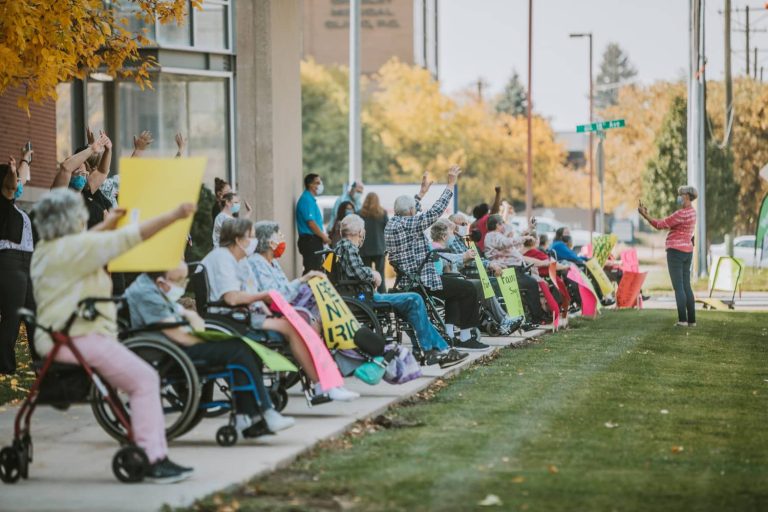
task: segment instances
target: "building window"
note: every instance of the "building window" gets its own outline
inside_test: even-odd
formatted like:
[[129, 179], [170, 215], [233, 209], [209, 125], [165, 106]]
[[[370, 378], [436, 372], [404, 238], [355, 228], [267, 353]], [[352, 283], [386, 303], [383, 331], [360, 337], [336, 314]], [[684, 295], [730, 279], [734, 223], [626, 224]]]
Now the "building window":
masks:
[[157, 23], [156, 25], [157, 41], [158, 45], [180, 46], [187, 47], [191, 46], [191, 31], [189, 15], [189, 5], [186, 13], [180, 25], [175, 20], [165, 24]]
[[202, 10], [194, 10], [194, 47], [204, 49], [229, 49], [229, 1], [206, 0], [202, 6]]
[[58, 85], [56, 89], [57, 94], [56, 105], [56, 158], [57, 162], [61, 162], [73, 154], [72, 139], [72, 105], [71, 100], [72, 90], [72, 86], [71, 82], [65, 82]]
[[213, 185], [214, 176], [229, 179], [230, 157], [230, 116], [229, 77], [198, 76], [163, 73], [153, 78], [154, 91], [148, 90], [142, 91], [134, 82], [119, 82], [118, 90], [119, 116], [120, 120], [119, 155], [130, 155], [133, 149], [133, 135], [149, 129], [153, 134], [154, 142], [145, 153], [145, 157], [170, 158], [176, 153], [175, 134], [180, 131], [188, 140], [187, 156], [203, 156], [208, 159], [204, 181], [209, 187]]

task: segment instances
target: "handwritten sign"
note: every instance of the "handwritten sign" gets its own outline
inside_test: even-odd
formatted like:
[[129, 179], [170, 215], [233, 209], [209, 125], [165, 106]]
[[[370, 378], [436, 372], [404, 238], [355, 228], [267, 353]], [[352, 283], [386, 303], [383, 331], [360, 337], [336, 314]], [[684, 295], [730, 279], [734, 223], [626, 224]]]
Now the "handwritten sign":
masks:
[[258, 343], [245, 336], [240, 336], [214, 331], [196, 331], [192, 333], [197, 337], [208, 342], [213, 342], [232, 339], [240, 339], [250, 347], [259, 357], [267, 367], [274, 371], [296, 372], [298, 369], [291, 361], [281, 354]]
[[332, 285], [325, 277], [316, 277], [309, 280], [308, 284], [312, 290], [320, 312], [324, 337], [328, 347], [334, 349], [355, 349], [354, 335], [359, 328], [359, 323], [352, 312]]
[[470, 248], [475, 251], [474, 261], [477, 269], [482, 286], [485, 300], [495, 296], [495, 293], [489, 278], [483, 264], [476, 246], [474, 242], [470, 242]]
[[315, 331], [291, 305], [277, 292], [273, 290], [268, 293], [272, 300], [272, 304], [282, 313], [284, 317], [296, 330], [310, 353], [318, 378], [321, 388], [326, 391], [344, 385], [343, 378], [336, 364], [320, 336]]
[[587, 277], [574, 265], [572, 265], [567, 275], [568, 278], [577, 283], [581, 300], [582, 314], [589, 317], [595, 317], [599, 310], [599, 303], [597, 295]]
[[586, 268], [595, 279], [603, 295], [603, 296], [608, 295], [613, 292], [613, 287], [608, 277], [599, 263], [596, 258], [591, 258], [586, 263]]
[[515, 268], [506, 268], [498, 280], [498, 284], [503, 296], [507, 312], [512, 318], [524, 316], [524, 310], [517, 281]]

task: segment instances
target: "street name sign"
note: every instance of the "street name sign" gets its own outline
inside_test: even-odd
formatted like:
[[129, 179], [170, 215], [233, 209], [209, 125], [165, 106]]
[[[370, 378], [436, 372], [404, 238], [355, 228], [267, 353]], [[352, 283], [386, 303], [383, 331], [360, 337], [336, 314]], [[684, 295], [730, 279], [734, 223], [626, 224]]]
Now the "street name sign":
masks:
[[600, 131], [615, 128], [621, 128], [625, 126], [625, 119], [620, 119], [616, 120], [598, 122], [582, 125], [577, 125], [576, 129], [577, 133], [591, 132], [596, 131]]

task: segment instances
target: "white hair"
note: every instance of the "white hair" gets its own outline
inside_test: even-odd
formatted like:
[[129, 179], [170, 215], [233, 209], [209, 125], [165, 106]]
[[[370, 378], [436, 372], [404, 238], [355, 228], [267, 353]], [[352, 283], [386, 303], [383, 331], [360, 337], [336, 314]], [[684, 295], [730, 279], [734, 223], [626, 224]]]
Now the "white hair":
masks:
[[698, 198], [698, 193], [695, 187], [691, 186], [682, 186], [678, 188], [678, 194], [683, 195], [681, 194], [685, 194], [689, 195], [690, 199], [690, 200], [694, 200]]
[[459, 223], [460, 222], [469, 220], [467, 216], [462, 212], [456, 212], [449, 216], [448, 219], [455, 224], [458, 225]]
[[430, 233], [432, 240], [436, 242], [441, 242], [447, 239], [449, 232], [454, 229], [455, 225], [452, 221], [446, 218], [440, 218], [431, 226]]
[[410, 211], [416, 207], [416, 202], [414, 196], [403, 195], [396, 198], [394, 205], [394, 211], [395, 215], [404, 216], [410, 215]]
[[279, 226], [276, 222], [269, 220], [256, 222], [254, 225], [254, 231], [257, 244], [256, 252], [262, 254], [267, 252], [270, 248], [270, 242], [275, 234], [279, 233]]
[[86, 228], [89, 215], [81, 195], [66, 188], [57, 188], [45, 194], [35, 205], [32, 210], [36, 229], [41, 239], [45, 241], [54, 240], [69, 235], [81, 232]]
[[340, 233], [342, 237], [347, 237], [356, 235], [362, 232], [365, 228], [365, 222], [358, 214], [349, 214], [342, 219], [340, 223]]

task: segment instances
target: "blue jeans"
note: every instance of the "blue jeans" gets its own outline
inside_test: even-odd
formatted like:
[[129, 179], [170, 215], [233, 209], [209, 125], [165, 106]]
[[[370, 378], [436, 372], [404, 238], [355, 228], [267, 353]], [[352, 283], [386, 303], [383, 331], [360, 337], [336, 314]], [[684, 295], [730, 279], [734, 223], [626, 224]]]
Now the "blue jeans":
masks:
[[695, 300], [691, 285], [690, 274], [693, 254], [673, 249], [667, 249], [667, 256], [668, 268], [675, 295], [679, 322], [696, 323]]
[[411, 292], [399, 293], [384, 294], [374, 293], [374, 301], [390, 304], [393, 307], [397, 314], [407, 321], [415, 331], [419, 343], [423, 351], [435, 350], [442, 351], [448, 349], [448, 345], [429, 320], [423, 298], [419, 294]]

